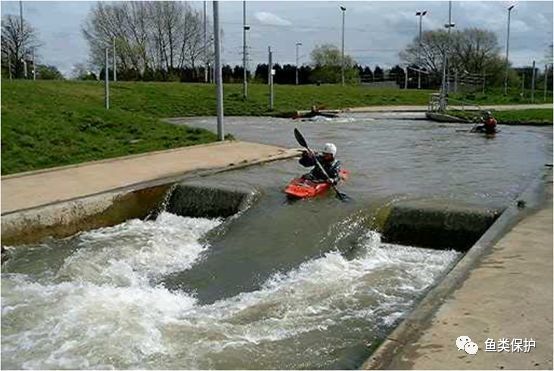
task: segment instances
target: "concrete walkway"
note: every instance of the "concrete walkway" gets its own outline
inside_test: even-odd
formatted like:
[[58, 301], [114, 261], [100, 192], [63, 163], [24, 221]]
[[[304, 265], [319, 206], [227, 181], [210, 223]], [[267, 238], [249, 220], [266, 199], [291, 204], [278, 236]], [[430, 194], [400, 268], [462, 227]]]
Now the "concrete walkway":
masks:
[[[550, 181], [545, 208], [523, 220], [501, 239], [470, 273], [463, 285], [447, 297], [427, 327], [416, 340], [404, 346], [389, 365], [385, 365], [386, 369], [553, 369], [553, 324], [552, 320], [553, 306], [553, 232], [552, 185]], [[490, 338], [498, 345], [499, 339], [533, 339], [536, 345], [527, 352], [485, 352], [485, 341]], [[480, 347], [477, 355], [470, 355], [462, 350], [458, 351], [454, 343], [459, 336], [468, 336]]]
[[[379, 106], [357, 107], [344, 109], [345, 112], [358, 112], [362, 113], [367, 112], [426, 112], [428, 107], [427, 105], [401, 105], [399, 106]], [[481, 106], [467, 105], [463, 107], [466, 109], [473, 109], [494, 110], [498, 111], [509, 110], [538, 109], [552, 109], [553, 105], [550, 103], [548, 104], [531, 104], [509, 105], [485, 105]], [[462, 106], [452, 105], [448, 108], [457, 109], [462, 109]]]
[[273, 146], [237, 141], [187, 147], [85, 163], [50, 169], [4, 176], [1, 180], [1, 191], [2, 199], [1, 210], [2, 214], [52, 203], [90, 195], [153, 180], [172, 177], [191, 172], [210, 169], [218, 169], [236, 165], [256, 163], [291, 157], [297, 154], [297, 150], [290, 150]]

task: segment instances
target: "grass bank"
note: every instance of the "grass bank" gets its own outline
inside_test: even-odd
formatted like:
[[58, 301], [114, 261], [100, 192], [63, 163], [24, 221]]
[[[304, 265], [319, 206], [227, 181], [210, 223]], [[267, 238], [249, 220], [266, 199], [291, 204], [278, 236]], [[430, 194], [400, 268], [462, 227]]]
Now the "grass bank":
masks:
[[[172, 126], [159, 120], [166, 117], [216, 115], [215, 86], [205, 84], [194, 84], [145, 82], [120, 82], [111, 84], [111, 110], [104, 110], [104, 88], [102, 82], [42, 81], [12, 81], [2, 80], [2, 174], [7, 174], [157, 150], [210, 142], [216, 139], [214, 134], [203, 130]], [[286, 115], [299, 110], [309, 109], [313, 105], [329, 109], [340, 109], [350, 107], [384, 105], [427, 105], [430, 90], [372, 89], [362, 86], [313, 85], [307, 86], [275, 85], [274, 111], [268, 112], [268, 86], [260, 84], [250, 84], [248, 100], [242, 98], [242, 84], [227, 84], [224, 89], [225, 115]], [[506, 103], [507, 98], [493, 94], [475, 97], [482, 104]]]
[[123, 109], [115, 105], [109, 110], [103, 109], [103, 94], [100, 88], [93, 85], [55, 82], [29, 81], [7, 82], [2, 83], [2, 133], [1, 137], [2, 151], [2, 174], [7, 174], [127, 155], [215, 141], [217, 136], [205, 130], [174, 126], [161, 122], [158, 115], [144, 111]]
[[[493, 112], [493, 115], [497, 120], [499, 124], [510, 125], [553, 125], [553, 111], [550, 109], [525, 109], [523, 110], [517, 110], [497, 111]], [[479, 112], [453, 110], [449, 110], [447, 114], [462, 118], [472, 122], [478, 120], [480, 116]]]
[[510, 89], [507, 95], [504, 96], [503, 89], [497, 88], [492, 88], [482, 92], [478, 92], [456, 93], [450, 94], [451, 104], [457, 104], [456, 100], [481, 105], [488, 105], [495, 104], [499, 105], [522, 104], [530, 104], [535, 103], [539, 104], [544, 103], [553, 103], [552, 91], [548, 91], [546, 97], [543, 96], [543, 92], [538, 90], [536, 92], [534, 101], [532, 100], [530, 91], [526, 91], [524, 95], [522, 95], [520, 89]]
[[[215, 115], [216, 103], [213, 85], [170, 83], [136, 83], [130, 82], [112, 83], [110, 89], [111, 101], [110, 110], [104, 110], [104, 88], [102, 82], [41, 81], [12, 81], [2, 80], [2, 174], [8, 174], [164, 149], [210, 142], [216, 139], [215, 135], [207, 131], [170, 125], [159, 120], [165, 117]], [[429, 91], [373, 90], [352, 86], [343, 87], [331, 86], [275, 86], [275, 104], [273, 113], [268, 112], [268, 89], [266, 85], [250, 85], [248, 101], [243, 99], [241, 84], [225, 85], [225, 115], [264, 115], [278, 112], [283, 113], [307, 109], [313, 104], [328, 108], [339, 108], [353, 106], [385, 104], [426, 104]]]

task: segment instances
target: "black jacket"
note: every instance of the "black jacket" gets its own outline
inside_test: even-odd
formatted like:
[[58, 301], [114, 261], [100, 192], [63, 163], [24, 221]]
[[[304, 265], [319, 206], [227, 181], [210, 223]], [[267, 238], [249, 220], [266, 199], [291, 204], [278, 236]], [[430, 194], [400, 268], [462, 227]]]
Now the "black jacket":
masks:
[[[313, 157], [307, 152], [303, 152], [302, 156], [299, 161], [300, 164], [305, 167], [310, 167], [315, 166], [309, 174], [308, 176], [314, 180], [321, 181], [327, 180], [327, 178], [316, 163]], [[341, 166], [340, 161], [334, 160], [330, 162], [324, 160], [322, 154], [316, 154], [317, 159], [324, 169], [327, 174], [333, 181], [338, 182], [340, 179], [340, 168]]]

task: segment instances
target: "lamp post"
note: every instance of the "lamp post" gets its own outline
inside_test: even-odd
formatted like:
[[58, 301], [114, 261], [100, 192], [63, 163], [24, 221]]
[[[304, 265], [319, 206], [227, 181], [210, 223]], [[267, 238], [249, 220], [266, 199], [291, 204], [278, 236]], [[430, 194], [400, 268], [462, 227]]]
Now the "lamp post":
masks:
[[221, 56], [220, 31], [219, 22], [219, 1], [213, 1], [213, 11], [214, 33], [214, 43], [215, 65], [214, 76], [216, 84], [217, 112], [217, 136], [220, 141], [224, 141], [224, 121], [223, 98], [223, 84], [222, 79]]
[[505, 70], [504, 89], [504, 95], [507, 95], [508, 75], [509, 51], [510, 26], [511, 12], [515, 5], [511, 5], [508, 9], [507, 26], [506, 52]]
[[246, 23], [246, 2], [247, 1], [243, 0], [243, 96], [246, 100], [247, 96], [247, 54], [246, 37], [246, 33], [250, 28]]
[[204, 65], [204, 82], [208, 84], [209, 78], [209, 69], [208, 58], [207, 51], [208, 53], [207, 44], [207, 2], [208, 1], [204, 0], [203, 5], [203, 35], [204, 47], [203, 51]]
[[421, 89], [421, 49], [422, 45], [421, 41], [422, 35], [422, 17], [426, 15], [427, 11], [419, 11], [415, 13], [417, 14], [415, 15], [419, 17], [419, 26], [418, 47], [418, 89]]
[[[447, 75], [448, 71], [447, 68], [448, 60], [446, 47], [444, 51], [443, 62], [442, 84], [441, 101], [441, 109], [445, 110], [446, 106], [446, 95], [448, 91], [448, 79]], [[445, 24], [444, 27], [448, 29], [448, 33], [450, 33], [450, 29], [454, 27], [456, 25], [453, 23], [448, 23], [450, 24]]]
[[116, 82], [117, 80], [117, 64], [116, 45], [116, 39], [117, 38], [113, 37], [113, 46], [112, 44], [113, 50], [113, 81]]
[[345, 83], [344, 68], [344, 53], [345, 27], [345, 15], [346, 9], [344, 6], [340, 6], [340, 8], [342, 12], [342, 37], [341, 58], [341, 83], [343, 87]]
[[299, 74], [298, 70], [299, 60], [299, 47], [303, 44], [300, 42], [296, 42], [296, 63], [295, 78], [295, 82], [297, 86], [299, 83]]

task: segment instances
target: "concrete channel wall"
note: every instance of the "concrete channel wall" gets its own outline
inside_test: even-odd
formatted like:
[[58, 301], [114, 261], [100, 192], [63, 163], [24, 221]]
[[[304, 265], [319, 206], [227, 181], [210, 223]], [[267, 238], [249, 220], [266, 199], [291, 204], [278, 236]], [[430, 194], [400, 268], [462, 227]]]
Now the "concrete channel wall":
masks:
[[470, 272], [484, 255], [488, 253], [501, 238], [521, 220], [542, 207], [545, 195], [545, 184], [552, 181], [552, 169], [547, 169], [542, 174], [532, 181], [525, 191], [511, 204], [501, 214], [456, 265], [438, 282], [430, 289], [417, 305], [398, 325], [386, 338], [363, 364], [360, 369], [388, 369], [393, 360], [399, 356], [403, 347], [418, 338], [434, 314], [444, 302], [445, 298], [457, 288], [461, 286]]
[[254, 202], [256, 191], [234, 187], [211, 186], [203, 185], [199, 182], [189, 182], [156, 184], [136, 189], [129, 189], [97, 195], [2, 215], [2, 246], [37, 243], [48, 237], [61, 238], [67, 237], [82, 231], [115, 225], [134, 218], [144, 219], [152, 217], [164, 209], [181, 216], [204, 217], [227, 217], [245, 209]]

